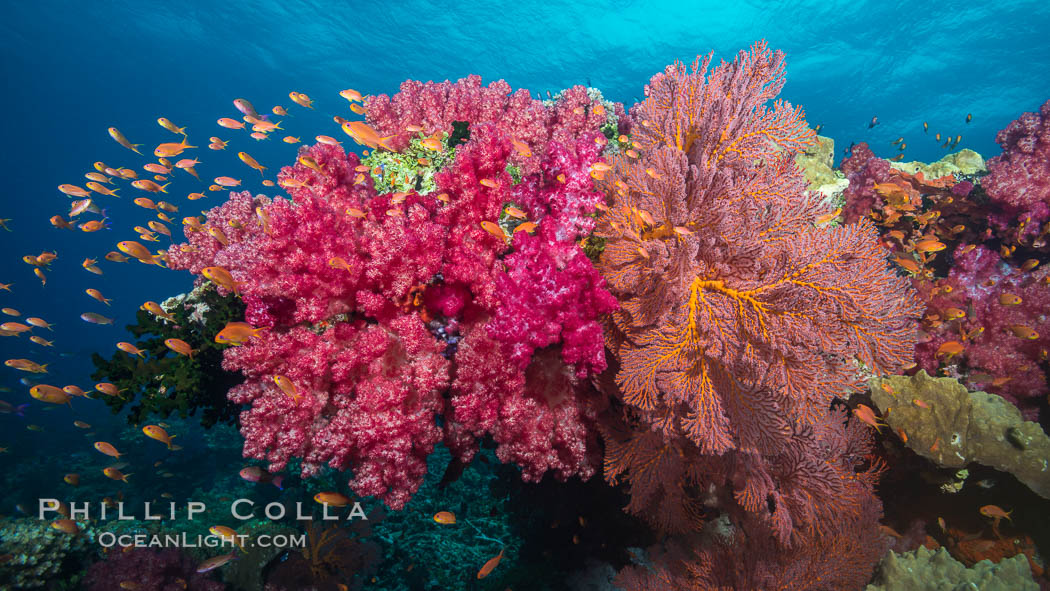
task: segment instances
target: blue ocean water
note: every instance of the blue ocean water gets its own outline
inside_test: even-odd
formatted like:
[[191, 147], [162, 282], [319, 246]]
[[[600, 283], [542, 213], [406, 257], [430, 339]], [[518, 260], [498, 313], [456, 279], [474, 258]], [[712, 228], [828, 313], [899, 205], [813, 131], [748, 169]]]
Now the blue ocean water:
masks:
[[[177, 138], [155, 124], [163, 116], [186, 128], [202, 162], [198, 169], [205, 180], [224, 174], [245, 180], [243, 188], [274, 195], [235, 156], [243, 148], [273, 172], [292, 161], [297, 148], [273, 140], [217, 152], [204, 149], [209, 135], [229, 139], [235, 134], [216, 125], [218, 117], [240, 117], [231, 100], [246, 97], [262, 112], [279, 103], [291, 111], [281, 127], [307, 141], [317, 134], [341, 135], [331, 115], [349, 113], [338, 91], [351, 86], [365, 94], [394, 93], [404, 79], [441, 80], [480, 74], [486, 83], [500, 78], [539, 97], [579, 83], [601, 89], [607, 98], [633, 105], [651, 75], [676, 59], [686, 61], [710, 52], [727, 61], [759, 38], [787, 54], [787, 83], [780, 97], [805, 107], [808, 121], [836, 140], [838, 153], [852, 142], [867, 141], [881, 157], [895, 154], [894, 138], [905, 137], [908, 160], [937, 161], [944, 153], [932, 133], [963, 136], [958, 147], [974, 149], [987, 158], [998, 153], [994, 134], [1023, 112], [1034, 110], [1050, 97], [1050, 6], [1044, 2], [955, 3], [951, 2], [575, 2], [565, 7], [545, 2], [470, 2], [457, 7], [437, 2], [370, 3], [273, 0], [196, 2], [6, 2], [0, 24], [0, 53], [6, 90], [1, 97], [4, 185], [0, 211], [12, 232], [0, 232], [0, 283], [13, 283], [11, 293], [0, 291], [0, 304], [54, 323], [54, 348], [44, 349], [21, 337], [0, 339], [0, 359], [27, 357], [49, 365], [48, 383], [90, 388], [91, 351], [111, 352], [144, 300], [158, 301], [191, 288], [192, 276], [130, 262], [118, 265], [101, 261], [144, 217], [125, 187], [121, 199], [103, 198], [113, 229], [90, 234], [52, 228], [49, 217], [68, 213], [70, 200], [55, 189], [60, 183], [82, 184], [94, 161], [138, 167], [143, 160], [112, 141], [105, 130], [112, 125], [145, 148]], [[57, 454], [66, 444], [58, 424], [69, 419], [33, 410], [27, 420], [51, 430], [44, 435], [26, 434], [12, 417], [0, 416], [0, 444], [17, 452], [0, 460], [7, 464], [37, 449]], [[171, 200], [181, 206], [177, 219], [220, 204], [219, 195], [189, 203], [184, 196], [205, 186], [176, 170]], [[0, 367], [1, 398], [17, 404], [30, 400], [18, 379], [39, 377]], [[21, 258], [47, 250], [59, 253], [43, 287]], [[90, 422], [124, 422], [97, 404], [80, 412]], [[315, 98], [315, 111], [294, 107], [287, 97], [293, 89]], [[113, 326], [87, 325], [78, 316], [93, 311], [116, 319]], [[92, 275], [81, 268], [84, 258], [100, 259], [105, 275]], [[114, 301], [108, 307], [86, 296], [86, 288], [95, 288]]]

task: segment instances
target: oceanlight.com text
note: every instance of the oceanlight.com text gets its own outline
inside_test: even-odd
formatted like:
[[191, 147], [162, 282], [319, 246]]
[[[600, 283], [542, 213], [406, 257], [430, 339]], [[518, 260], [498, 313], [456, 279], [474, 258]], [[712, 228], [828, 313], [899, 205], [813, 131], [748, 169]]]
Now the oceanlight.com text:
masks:
[[104, 547], [169, 548], [218, 548], [233, 547], [249, 548], [253, 547], [268, 548], [306, 548], [307, 534], [290, 535], [286, 534], [262, 534], [254, 536], [243, 534], [222, 537], [215, 535], [161, 534], [116, 534], [112, 532], [102, 532], [97, 539], [99, 544]]

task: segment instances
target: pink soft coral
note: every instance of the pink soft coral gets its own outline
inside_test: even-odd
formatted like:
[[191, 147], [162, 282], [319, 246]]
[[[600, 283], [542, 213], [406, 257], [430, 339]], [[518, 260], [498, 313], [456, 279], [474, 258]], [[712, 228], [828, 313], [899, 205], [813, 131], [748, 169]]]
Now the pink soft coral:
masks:
[[[228, 269], [247, 306], [246, 321], [271, 329], [224, 354], [224, 367], [244, 374], [247, 380], [229, 393], [232, 401], [247, 406], [241, 417], [245, 456], [270, 461], [269, 470], [278, 471], [298, 457], [305, 477], [325, 466], [352, 471], [350, 486], [360, 495], [376, 495], [393, 508], [402, 508], [422, 481], [433, 446], [443, 438], [462, 461], [472, 457], [479, 437], [493, 436], [500, 459], [521, 465], [525, 479], [536, 480], [549, 471], [559, 478], [593, 475], [598, 463], [594, 425], [601, 399], [582, 378], [605, 368], [597, 316], [616, 305], [576, 241], [590, 231], [593, 209], [600, 199], [588, 174], [600, 151], [596, 130], [587, 128], [588, 117], [575, 117], [581, 97], [571, 93], [569, 113], [550, 112], [521, 92], [509, 98], [503, 87], [485, 90], [472, 83], [427, 94], [425, 123], [434, 127], [465, 119], [471, 124], [471, 140], [457, 148], [453, 162], [435, 175], [436, 193], [377, 194], [369, 177], [356, 175], [359, 157], [324, 143], [300, 149], [318, 164], [284, 167], [277, 178], [293, 199], [233, 194], [227, 204], [207, 212], [207, 224], [185, 228], [189, 243], [171, 248], [170, 266], [198, 273], [210, 265]], [[520, 233], [507, 259], [508, 244], [481, 224], [497, 222], [505, 205], [516, 199], [524, 203], [538, 229], [535, 237]], [[534, 172], [516, 189], [506, 167], [513, 158], [535, 160]], [[516, 135], [535, 138], [540, 156], [526, 157], [512, 147]], [[539, 311], [559, 314], [532, 336]], [[286, 377], [296, 388], [290, 396], [275, 385], [275, 376]]]

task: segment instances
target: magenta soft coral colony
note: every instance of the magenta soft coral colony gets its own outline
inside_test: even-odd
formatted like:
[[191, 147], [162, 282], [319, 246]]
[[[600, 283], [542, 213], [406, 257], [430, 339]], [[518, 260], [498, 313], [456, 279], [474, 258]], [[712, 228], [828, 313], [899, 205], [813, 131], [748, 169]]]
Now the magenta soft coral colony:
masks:
[[[606, 367], [600, 317], [618, 306], [579, 243], [593, 230], [595, 205], [602, 200], [589, 175], [607, 140], [599, 130], [624, 109], [590, 96], [583, 87], [568, 90], [549, 106], [499, 81], [483, 87], [477, 75], [452, 83], [405, 82], [397, 95], [368, 97], [369, 121], [394, 149], [404, 149], [419, 132], [438, 139], [452, 136], [459, 121], [468, 126], [469, 140], [455, 147], [455, 159], [434, 176], [435, 191], [377, 194], [371, 174], [359, 174], [359, 155], [322, 143], [301, 150], [299, 162], [281, 171], [279, 181], [292, 199], [233, 194], [227, 204], [209, 211], [203, 231], [187, 228], [188, 248], [172, 248], [171, 265], [198, 273], [206, 266], [221, 266], [231, 273], [247, 306], [246, 321], [271, 328], [259, 338], [225, 352], [224, 367], [242, 371], [248, 379], [228, 396], [247, 407], [241, 418], [245, 456], [269, 461], [270, 470], [282, 470], [291, 458], [302, 458], [305, 477], [324, 465], [352, 470], [351, 487], [361, 495], [376, 495], [393, 508], [402, 508], [421, 483], [433, 445], [444, 440], [462, 461], [472, 458], [480, 437], [491, 434], [501, 460], [521, 465], [525, 479], [537, 480], [549, 470], [559, 478], [592, 476], [601, 464], [595, 423], [605, 403], [588, 380]], [[503, 208], [514, 205], [533, 228], [502, 238], [490, 229], [513, 231]], [[298, 392], [293, 399], [274, 384], [277, 374], [289, 378]], [[224, 229], [222, 242], [209, 227]]]
[[[828, 209], [811, 193], [791, 157], [815, 141], [801, 110], [779, 101], [768, 107], [783, 85], [783, 55], [758, 44], [717, 68], [673, 66], [654, 77], [629, 115], [591, 90], [576, 86], [543, 103], [501, 81], [483, 87], [477, 75], [452, 83], [405, 82], [397, 94], [366, 99], [368, 122], [389, 147], [403, 154], [421, 140], [452, 158], [433, 176], [433, 189], [378, 192], [376, 171], [336, 145], [301, 147], [299, 160], [278, 175], [290, 198], [237, 194], [207, 214], [207, 225], [186, 227], [187, 244], [170, 249], [170, 266], [198, 273], [213, 265], [229, 270], [247, 307], [246, 321], [269, 330], [224, 354], [224, 367], [247, 376], [228, 396], [246, 408], [241, 417], [245, 456], [268, 461], [272, 472], [301, 457], [305, 477], [326, 465], [350, 472], [352, 490], [402, 509], [422, 483], [427, 457], [442, 440], [462, 462], [471, 460], [481, 438], [491, 436], [501, 461], [520, 465], [524, 479], [590, 477], [603, 467], [610, 482], [630, 482], [630, 509], [666, 532], [691, 536], [721, 512], [726, 535], [702, 551], [685, 551], [679, 539], [652, 553], [684, 559], [623, 574], [631, 588], [662, 588], [654, 582], [668, 576], [680, 584], [766, 586], [816, 578], [846, 584], [865, 579], [883, 547], [876, 529], [880, 509], [872, 491], [879, 469], [867, 459], [871, 437], [839, 411], [828, 413], [831, 400], [861, 388], [860, 364], [875, 372], [895, 372], [911, 356], [917, 303], [907, 281], [889, 271], [870, 221], [833, 228], [813, 226]], [[275, 385], [275, 375], [294, 383], [294, 397]]]

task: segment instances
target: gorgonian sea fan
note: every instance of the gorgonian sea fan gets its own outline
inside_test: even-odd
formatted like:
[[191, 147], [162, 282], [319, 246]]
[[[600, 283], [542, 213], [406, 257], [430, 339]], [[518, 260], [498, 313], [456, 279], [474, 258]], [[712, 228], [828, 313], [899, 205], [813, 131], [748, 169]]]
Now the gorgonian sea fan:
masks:
[[706, 454], [732, 450], [777, 451], [796, 421], [812, 422], [822, 416], [833, 397], [861, 387], [860, 364], [874, 372], [894, 371], [911, 356], [918, 303], [906, 280], [890, 272], [869, 221], [835, 228], [815, 228], [813, 221], [823, 212], [819, 196], [805, 191], [806, 181], [792, 156], [814, 142], [815, 134], [805, 124], [802, 110], [780, 100], [765, 106], [783, 88], [784, 56], [759, 43], [708, 73], [709, 57], [687, 68], [679, 62], [653, 77], [646, 89], [646, 100], [631, 109], [639, 155], [618, 155], [602, 186], [610, 197], [608, 210], [599, 218], [598, 233], [608, 239], [599, 267], [623, 307], [613, 315], [606, 341], [622, 364], [616, 379], [624, 401], [642, 411], [655, 428], [669, 437], [682, 432]]

